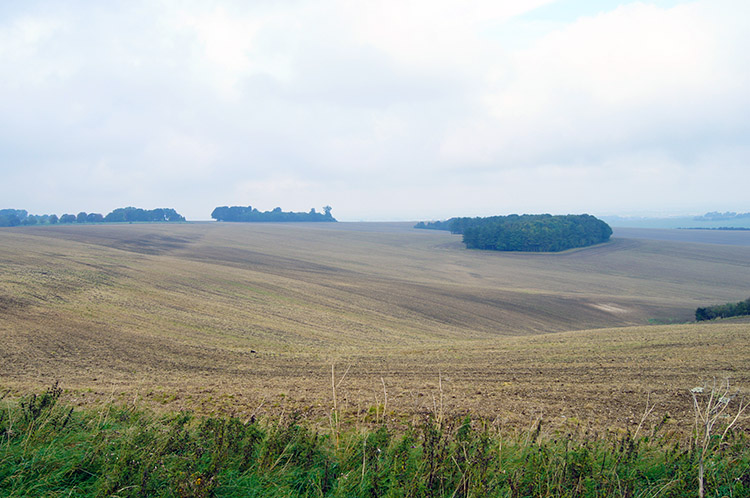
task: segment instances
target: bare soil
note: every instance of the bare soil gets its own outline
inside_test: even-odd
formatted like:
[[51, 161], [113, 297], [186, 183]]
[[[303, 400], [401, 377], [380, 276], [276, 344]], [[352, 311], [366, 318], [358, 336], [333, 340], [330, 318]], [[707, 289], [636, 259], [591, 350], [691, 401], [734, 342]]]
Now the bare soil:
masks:
[[[3, 229], [0, 233], [0, 390], [43, 389], [58, 379], [72, 402], [91, 405], [113, 400], [170, 410], [187, 409], [246, 417], [299, 410], [318, 421], [325, 421], [333, 406], [332, 367], [338, 407], [352, 421], [371, 422], [384, 415], [395, 423], [428, 413], [473, 413], [508, 428], [526, 427], [542, 416], [551, 428], [590, 426], [593, 430], [634, 429], [648, 401], [657, 405], [651, 420], [670, 414], [674, 430], [685, 431], [692, 421], [689, 388], [729, 377], [740, 390], [750, 388], [750, 323], [745, 319], [690, 324], [695, 307], [745, 299], [750, 278], [749, 248], [639, 239], [619, 239], [596, 247], [559, 254], [492, 253], [464, 250], [458, 237], [442, 232], [412, 230], [405, 224], [214, 224], [69, 226]], [[651, 326], [648, 321], [680, 322], [684, 324]]]

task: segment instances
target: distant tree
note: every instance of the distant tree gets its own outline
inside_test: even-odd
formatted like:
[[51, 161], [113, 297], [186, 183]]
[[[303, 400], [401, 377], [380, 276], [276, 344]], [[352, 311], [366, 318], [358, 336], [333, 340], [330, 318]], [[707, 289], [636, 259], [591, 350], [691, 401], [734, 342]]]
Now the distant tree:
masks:
[[54, 225], [55, 223], [56, 225], [59, 221], [59, 219], [57, 215], [55, 214], [53, 214], [49, 216], [49, 223]]
[[151, 210], [145, 210], [140, 208], [130, 207], [124, 208], [117, 208], [104, 217], [104, 221], [111, 222], [170, 222], [185, 221], [185, 218], [171, 208], [159, 208]]
[[210, 217], [218, 221], [234, 221], [229, 219], [229, 207], [225, 206], [217, 207], [213, 210]]
[[14, 209], [7, 208], [3, 209], [0, 209], [0, 216], [16, 216], [21, 220], [25, 219], [28, 215], [28, 211], [21, 209]]
[[0, 226], [9, 227], [17, 226], [21, 225], [28, 216], [28, 212], [26, 210], [12, 209], [0, 209]]
[[712, 320], [718, 318], [728, 318], [738, 316], [750, 315], [750, 297], [746, 300], [735, 303], [730, 303], [707, 307], [700, 307], [696, 309], [695, 314], [696, 321]]
[[60, 218], [59, 222], [62, 224], [72, 223], [76, 222], [76, 216], [71, 214], [63, 214]]
[[171, 208], [159, 208], [153, 210], [152, 215], [153, 221], [176, 222], [181, 222], [185, 221], [185, 217], [181, 215]]
[[250, 206], [245, 207], [241, 206], [222, 206], [214, 209], [211, 214], [212, 218], [218, 221], [231, 222], [333, 222], [337, 221], [331, 215], [329, 206], [323, 209], [327, 209], [326, 214], [319, 213], [313, 208], [308, 212], [284, 212], [279, 206], [270, 211], [262, 212]]
[[431, 221], [426, 223], [424, 222], [419, 222], [413, 227], [420, 229], [443, 230], [450, 231], [452, 222], [453, 222], [454, 218], [444, 221]]
[[93, 223], [99, 223], [104, 221], [104, 217], [102, 214], [98, 213], [89, 213], [86, 217], [86, 222]]
[[79, 223], [85, 223], [87, 220], [87, 216], [88, 216], [86, 212], [80, 212], [76, 217], [76, 222]]
[[128, 219], [128, 211], [124, 208], [117, 208], [105, 216], [105, 222], [122, 222], [133, 221]]
[[718, 221], [747, 218], [750, 218], [750, 213], [745, 213], [727, 212], [721, 213], [716, 211], [692, 218], [696, 221]]
[[0, 214], [0, 227], [10, 227], [17, 226], [21, 223], [17, 216], [14, 215]]

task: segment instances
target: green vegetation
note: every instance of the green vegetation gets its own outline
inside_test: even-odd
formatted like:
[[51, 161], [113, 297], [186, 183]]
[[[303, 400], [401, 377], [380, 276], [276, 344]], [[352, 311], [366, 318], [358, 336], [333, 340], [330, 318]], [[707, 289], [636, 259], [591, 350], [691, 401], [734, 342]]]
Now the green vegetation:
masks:
[[[456, 218], [450, 218], [452, 219], [441, 221], [419, 222], [413, 227], [419, 229], [441, 230], [452, 231], [451, 225]], [[452, 233], [458, 233], [457, 231]]]
[[43, 394], [4, 401], [0, 408], [0, 496], [161, 496], [165, 497], [254, 496], [406, 497], [637, 496], [695, 496], [699, 483], [699, 472], [703, 471], [702, 489], [712, 496], [746, 496], [750, 489], [750, 445], [745, 434], [731, 430], [719, 437], [704, 438], [700, 430], [688, 441], [679, 441], [664, 429], [668, 416], [645, 432], [598, 435], [575, 426], [555, 434], [543, 433], [540, 419], [530, 431], [503, 435], [487, 422], [466, 417], [449, 421], [430, 415], [399, 429], [377, 424], [368, 428], [318, 429], [298, 413], [276, 419], [198, 418], [187, 412], [159, 416], [130, 407], [107, 405], [96, 410], [71, 408], [58, 400], [63, 391], [55, 385]]
[[116, 209], [105, 216], [99, 213], [92, 213], [80, 212], [76, 215], [70, 214], [64, 214], [59, 217], [55, 214], [49, 215], [30, 215], [26, 210], [10, 209], [0, 209], [0, 227], [67, 224], [74, 223], [129, 222], [176, 222], [185, 221], [184, 217], [171, 208], [160, 208], [149, 210], [132, 207]]
[[130, 207], [116, 209], [104, 217], [103, 221], [108, 222], [181, 222], [186, 219], [173, 209], [169, 208], [159, 208], [151, 210]]
[[721, 305], [717, 305], [708, 307], [700, 307], [696, 309], [695, 314], [696, 321], [712, 320], [718, 318], [728, 318], [732, 317], [750, 315], [750, 298], [747, 299], [736, 303], [729, 303]]
[[54, 224], [58, 222], [58, 217], [55, 215], [29, 215], [26, 210], [18, 209], [0, 209], [0, 227], [4, 227], [24, 225], [49, 224]]
[[612, 230], [606, 223], [590, 215], [575, 215], [555, 216], [547, 214], [537, 215], [520, 215], [515, 215], [471, 218], [455, 218], [440, 222], [419, 223], [414, 227], [441, 230], [449, 230], [453, 233], [463, 235], [463, 241], [467, 248], [503, 251], [556, 252], [578, 247], [583, 247], [605, 242], [611, 237]]
[[271, 211], [262, 212], [251, 206], [234, 206], [230, 207], [225, 206], [215, 208], [210, 216], [217, 221], [238, 222], [336, 222], [337, 220], [331, 216], [332, 207], [328, 206], [323, 207], [325, 213], [318, 213], [313, 207], [308, 213], [300, 212], [283, 212], [279, 206]]

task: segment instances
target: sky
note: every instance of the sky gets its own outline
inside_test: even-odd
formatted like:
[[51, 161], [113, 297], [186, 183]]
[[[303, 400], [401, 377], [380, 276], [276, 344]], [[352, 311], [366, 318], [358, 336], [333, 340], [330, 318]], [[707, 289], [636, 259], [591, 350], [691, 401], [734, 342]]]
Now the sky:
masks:
[[323, 0], [181, 1], [161, 0], [65, 1], [5, 0], [0, 3], [0, 208], [24, 209], [34, 214], [97, 212], [105, 214], [118, 207], [172, 207], [191, 220], [207, 220], [216, 206], [237, 205], [301, 212], [330, 205], [339, 221], [425, 220], [520, 213], [667, 216], [722, 211], [750, 212], [750, 4], [747, 0], [645, 1], [581, 0]]

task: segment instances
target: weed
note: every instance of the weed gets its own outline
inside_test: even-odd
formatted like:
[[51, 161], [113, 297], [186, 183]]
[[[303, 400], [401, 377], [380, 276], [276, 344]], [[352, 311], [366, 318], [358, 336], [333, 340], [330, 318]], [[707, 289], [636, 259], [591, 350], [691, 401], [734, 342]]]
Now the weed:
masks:
[[[698, 493], [700, 498], [705, 497], [705, 480], [706, 458], [708, 454], [722, 444], [745, 410], [750, 404], [740, 397], [738, 392], [733, 393], [728, 378], [717, 387], [715, 378], [711, 387], [696, 387], [690, 390], [693, 402], [694, 420], [694, 442], [698, 458]], [[733, 404], [733, 411], [729, 406]]]

